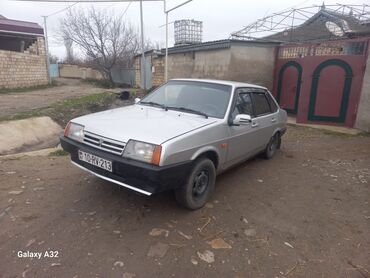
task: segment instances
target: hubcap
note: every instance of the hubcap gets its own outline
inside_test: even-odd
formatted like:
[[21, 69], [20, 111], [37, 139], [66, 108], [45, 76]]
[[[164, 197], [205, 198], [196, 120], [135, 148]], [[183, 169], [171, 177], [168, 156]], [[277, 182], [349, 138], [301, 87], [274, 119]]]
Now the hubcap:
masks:
[[194, 179], [192, 192], [194, 197], [200, 197], [206, 190], [208, 186], [209, 180], [209, 176], [208, 171], [204, 170], [203, 170], [199, 172]]

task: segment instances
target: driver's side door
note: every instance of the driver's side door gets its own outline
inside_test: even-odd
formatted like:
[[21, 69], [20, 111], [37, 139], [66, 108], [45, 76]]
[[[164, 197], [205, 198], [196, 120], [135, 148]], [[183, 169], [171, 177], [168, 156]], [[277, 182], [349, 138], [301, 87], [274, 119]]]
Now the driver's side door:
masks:
[[[229, 123], [229, 134], [227, 159], [226, 168], [232, 165], [242, 161], [252, 156], [256, 153], [256, 147], [258, 143], [258, 139], [255, 131], [258, 126], [253, 126], [253, 120], [254, 114], [253, 103], [251, 97], [251, 90], [247, 88], [236, 89], [234, 103], [230, 114]], [[239, 125], [233, 125], [231, 124], [233, 120], [239, 114], [246, 114], [251, 116], [252, 120], [250, 123]]]

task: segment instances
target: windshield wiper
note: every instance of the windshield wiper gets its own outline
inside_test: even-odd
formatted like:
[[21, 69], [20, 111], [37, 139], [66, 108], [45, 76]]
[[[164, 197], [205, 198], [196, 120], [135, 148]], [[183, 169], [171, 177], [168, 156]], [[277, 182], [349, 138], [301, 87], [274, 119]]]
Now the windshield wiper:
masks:
[[167, 110], [167, 106], [164, 105], [159, 103], [153, 102], [152, 101], [146, 102], [140, 101], [139, 103], [141, 104], [155, 106], [162, 108], [166, 110]]
[[177, 110], [191, 113], [201, 115], [205, 117], [206, 118], [210, 117], [205, 113], [197, 110], [195, 110], [190, 108], [182, 107], [174, 107], [168, 106], [165, 108], [170, 109]]

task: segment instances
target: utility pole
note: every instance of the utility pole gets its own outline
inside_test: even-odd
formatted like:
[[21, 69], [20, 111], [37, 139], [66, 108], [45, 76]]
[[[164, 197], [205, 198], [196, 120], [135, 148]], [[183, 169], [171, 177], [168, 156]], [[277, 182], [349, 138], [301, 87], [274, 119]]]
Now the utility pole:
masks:
[[141, 78], [142, 88], [147, 89], [146, 86], [146, 66], [145, 55], [144, 36], [144, 30], [143, 13], [142, 0], [140, 0], [140, 13], [141, 31], [141, 48], [142, 52], [141, 65]]
[[46, 63], [47, 69], [48, 81], [50, 85], [52, 82], [50, 72], [50, 67], [49, 52], [48, 41], [47, 24], [47, 16], [42, 16], [44, 19], [44, 23], [45, 41], [46, 59]]
[[170, 12], [192, 1], [193, 0], [188, 0], [168, 10], [167, 9], [166, 4], [166, 0], [162, 0], [164, 1], [164, 12], [166, 15], [166, 40], [165, 57], [165, 82], [169, 81], [168, 80], [168, 40], [169, 42], [168, 35], [168, 17]]

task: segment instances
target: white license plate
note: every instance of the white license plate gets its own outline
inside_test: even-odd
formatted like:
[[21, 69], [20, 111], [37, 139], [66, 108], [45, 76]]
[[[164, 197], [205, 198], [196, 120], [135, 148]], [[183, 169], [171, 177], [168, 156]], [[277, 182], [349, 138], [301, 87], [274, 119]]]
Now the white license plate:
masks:
[[84, 161], [90, 164], [108, 171], [111, 172], [112, 172], [112, 161], [107, 160], [89, 153], [83, 152], [85, 151], [78, 150], [78, 152], [79, 160]]

